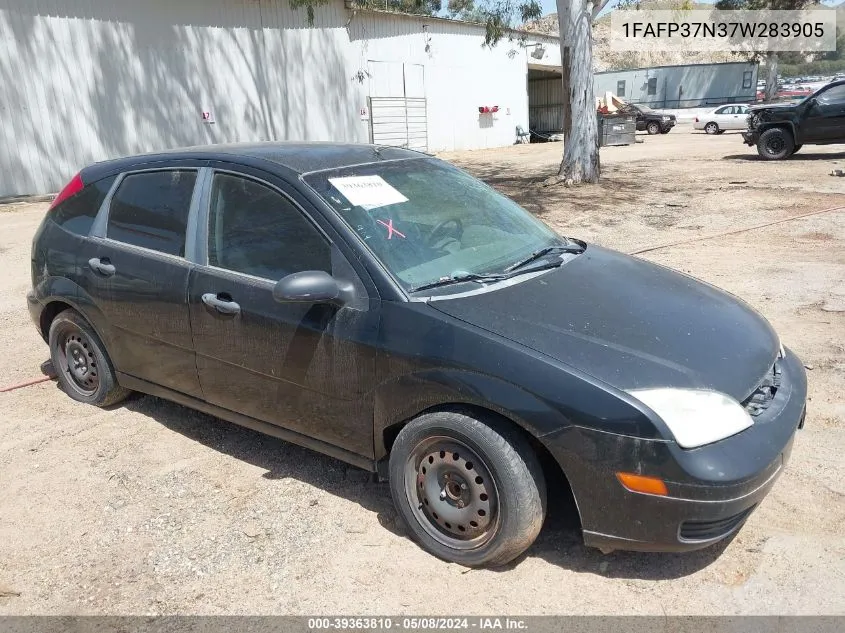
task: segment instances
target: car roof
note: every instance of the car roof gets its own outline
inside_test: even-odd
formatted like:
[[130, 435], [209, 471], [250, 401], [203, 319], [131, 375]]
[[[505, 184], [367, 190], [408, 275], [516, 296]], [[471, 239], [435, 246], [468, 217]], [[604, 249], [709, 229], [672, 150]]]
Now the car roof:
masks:
[[83, 181], [89, 182], [111, 174], [133, 169], [146, 164], [178, 159], [215, 160], [248, 164], [258, 162], [273, 163], [297, 174], [340, 168], [386, 160], [408, 159], [424, 157], [428, 154], [402, 148], [378, 145], [324, 142], [262, 142], [252, 143], [220, 144], [173, 149], [155, 153], [138, 155], [96, 163], [82, 170]]

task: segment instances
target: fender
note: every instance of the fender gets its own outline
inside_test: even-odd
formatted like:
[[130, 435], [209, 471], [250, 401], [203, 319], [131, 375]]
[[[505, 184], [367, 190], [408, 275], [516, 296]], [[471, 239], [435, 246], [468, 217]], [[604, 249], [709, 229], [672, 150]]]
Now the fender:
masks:
[[552, 405], [532, 393], [496, 377], [463, 370], [442, 368], [425, 370], [396, 377], [379, 385], [374, 392], [374, 437], [375, 459], [380, 460], [388, 453], [384, 443], [384, 431], [390, 426], [410, 419], [431, 408], [446, 405], [472, 405], [491, 410], [513, 421], [533, 436], [538, 438], [571, 425], [570, 421]]
[[758, 124], [756, 131], [760, 134], [772, 128], [785, 128], [790, 131], [796, 144], [800, 144], [801, 140], [794, 123], [789, 120], [781, 120], [777, 121], [772, 121], [762, 122]]
[[69, 305], [83, 316], [109, 351], [113, 343], [105, 317], [93, 300], [80, 286], [68, 278], [58, 277], [48, 277], [41, 281], [35, 289], [36, 296], [44, 308], [52, 302], [61, 302]]

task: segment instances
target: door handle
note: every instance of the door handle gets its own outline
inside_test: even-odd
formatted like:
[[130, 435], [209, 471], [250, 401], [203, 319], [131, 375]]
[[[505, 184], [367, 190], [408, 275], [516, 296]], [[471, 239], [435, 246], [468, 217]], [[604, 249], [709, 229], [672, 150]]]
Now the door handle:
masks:
[[239, 314], [241, 310], [239, 304], [233, 301], [225, 299], [221, 299], [220, 296], [212, 293], [207, 293], [202, 295], [202, 300], [204, 304], [212, 308], [222, 315], [233, 316]]
[[115, 275], [116, 270], [115, 266], [111, 264], [108, 258], [95, 258], [90, 259], [88, 262], [89, 267], [98, 274], [108, 277]]

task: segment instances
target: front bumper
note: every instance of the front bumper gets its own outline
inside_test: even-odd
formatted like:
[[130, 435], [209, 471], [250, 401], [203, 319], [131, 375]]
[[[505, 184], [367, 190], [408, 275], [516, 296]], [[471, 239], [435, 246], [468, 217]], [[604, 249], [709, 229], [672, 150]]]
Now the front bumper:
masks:
[[671, 130], [676, 124], [676, 120], [671, 120], [667, 121], [662, 121], [661, 124], [661, 128], [665, 131]]
[[744, 143], [749, 146], [753, 146], [756, 145], [759, 138], [759, 133], [754, 130], [747, 130], [742, 132], [742, 135]]
[[[789, 352], [784, 360], [783, 381], [771, 405], [755, 419], [755, 425], [743, 432], [710, 445], [690, 450], [681, 449], [673, 442], [646, 440], [571, 427], [542, 438], [568, 477], [580, 514], [585, 544], [607, 551], [617, 549], [647, 551], [682, 551], [698, 549], [715, 543], [737, 531], [770, 490], [787, 463], [797, 429], [803, 427], [806, 398], [806, 374], [798, 358]], [[621, 471], [659, 477], [666, 481], [668, 496], [651, 495], [628, 491], [616, 479], [615, 473]]]

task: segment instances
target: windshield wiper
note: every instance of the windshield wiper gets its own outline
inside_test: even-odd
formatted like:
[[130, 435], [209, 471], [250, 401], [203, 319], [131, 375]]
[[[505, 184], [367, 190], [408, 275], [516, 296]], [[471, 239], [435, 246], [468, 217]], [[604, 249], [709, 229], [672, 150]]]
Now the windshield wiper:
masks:
[[413, 287], [408, 290], [409, 293], [460, 283], [471, 281], [482, 283], [502, 280], [507, 279], [510, 275], [500, 274], [485, 274], [465, 273], [442, 278], [432, 282]]
[[552, 253], [568, 253], [579, 254], [584, 251], [584, 247], [576, 243], [575, 244], [557, 245], [547, 247], [534, 252], [527, 257], [511, 265], [504, 269], [504, 273], [509, 273], [525, 266], [540, 259], [545, 256]]

